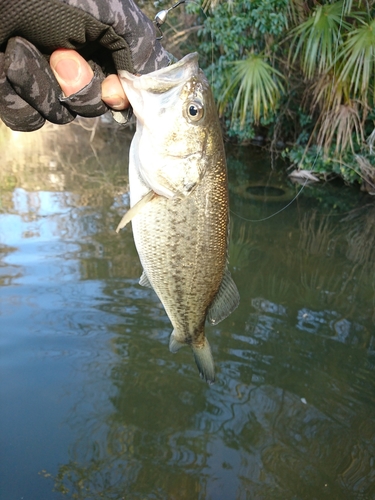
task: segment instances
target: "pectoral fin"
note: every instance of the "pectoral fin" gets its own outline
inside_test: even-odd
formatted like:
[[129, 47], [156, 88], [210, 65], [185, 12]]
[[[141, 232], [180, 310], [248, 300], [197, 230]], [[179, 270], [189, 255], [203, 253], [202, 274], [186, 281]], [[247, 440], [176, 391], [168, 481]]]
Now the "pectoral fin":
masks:
[[154, 191], [150, 191], [140, 200], [131, 208], [127, 211], [121, 220], [116, 230], [117, 233], [129, 223], [142, 209], [142, 208], [156, 196], [156, 194]]
[[217, 324], [231, 314], [235, 310], [239, 303], [240, 298], [238, 290], [228, 270], [225, 271], [225, 272], [220, 286], [218, 292], [208, 310], [207, 319], [211, 324]]

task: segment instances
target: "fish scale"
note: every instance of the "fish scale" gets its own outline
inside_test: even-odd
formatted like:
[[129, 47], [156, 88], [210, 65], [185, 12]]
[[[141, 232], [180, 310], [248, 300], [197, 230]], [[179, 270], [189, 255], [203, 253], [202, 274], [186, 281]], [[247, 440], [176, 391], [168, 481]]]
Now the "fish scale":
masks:
[[131, 220], [136, 247], [144, 270], [140, 283], [152, 287], [160, 299], [173, 326], [170, 342], [170, 351], [175, 352], [184, 345], [191, 346], [201, 376], [209, 383], [214, 383], [215, 373], [211, 350], [205, 334], [206, 319], [215, 324], [225, 318], [237, 307], [239, 300], [238, 292], [227, 268], [229, 214], [227, 170], [220, 125], [210, 87], [205, 76], [199, 68], [197, 54], [190, 54], [176, 64], [141, 77], [136, 77], [126, 72], [120, 72], [121, 81], [137, 118], [137, 128], [130, 150], [129, 175], [131, 208], [118, 228]]
[[[221, 283], [225, 266], [226, 254], [223, 242], [226, 238], [227, 225], [225, 217], [221, 216], [217, 210], [215, 197], [211, 195], [210, 188], [215, 186], [217, 178], [213, 177], [212, 182], [201, 183], [192, 194], [183, 200], [168, 199], [158, 196], [132, 220], [134, 238], [143, 268], [152, 286], [162, 302], [173, 325], [186, 338], [187, 342], [192, 342], [192, 330], [196, 329], [196, 325], [203, 326], [207, 311]], [[208, 209], [200, 210], [199, 207], [202, 197], [208, 199]], [[212, 228], [207, 226], [207, 219], [213, 223]], [[202, 339], [193, 339], [198, 343], [202, 343]], [[203, 259], [207, 255], [207, 260]]]

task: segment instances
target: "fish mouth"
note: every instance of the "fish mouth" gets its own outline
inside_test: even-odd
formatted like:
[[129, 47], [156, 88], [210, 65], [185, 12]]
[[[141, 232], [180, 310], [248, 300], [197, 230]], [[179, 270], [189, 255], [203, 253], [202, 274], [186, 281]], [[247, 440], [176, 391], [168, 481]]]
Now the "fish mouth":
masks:
[[185, 83], [190, 77], [197, 75], [199, 71], [198, 60], [198, 53], [194, 52], [186, 55], [180, 60], [168, 66], [147, 74], [143, 74], [139, 78], [123, 70], [118, 71], [120, 75], [133, 81], [134, 87], [144, 89], [156, 93], [163, 93], [168, 90]]
[[181, 92], [185, 84], [194, 77], [199, 81], [205, 78], [199, 67], [198, 60], [198, 53], [194, 52], [187, 55], [180, 60], [168, 66], [161, 68], [150, 73], [142, 74], [137, 76], [125, 70], [118, 70], [118, 75], [120, 79], [122, 86], [130, 101], [137, 119], [140, 123], [144, 123], [144, 114], [143, 110], [144, 102], [144, 98], [143, 91], [158, 95], [163, 95], [175, 88], [177, 93]]

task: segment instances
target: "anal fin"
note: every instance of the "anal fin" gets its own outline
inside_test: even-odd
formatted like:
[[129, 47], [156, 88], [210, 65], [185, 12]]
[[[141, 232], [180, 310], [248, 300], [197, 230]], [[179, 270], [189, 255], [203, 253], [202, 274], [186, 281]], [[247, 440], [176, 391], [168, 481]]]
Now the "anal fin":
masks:
[[176, 352], [187, 344], [181, 342], [176, 339], [175, 330], [173, 330], [170, 337], [169, 346], [170, 352], [174, 353], [178, 353]]

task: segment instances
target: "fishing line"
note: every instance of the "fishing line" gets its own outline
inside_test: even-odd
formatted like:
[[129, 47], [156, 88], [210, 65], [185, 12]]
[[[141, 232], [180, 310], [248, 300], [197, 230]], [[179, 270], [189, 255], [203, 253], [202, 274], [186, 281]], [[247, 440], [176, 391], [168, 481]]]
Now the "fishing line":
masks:
[[276, 212], [272, 214], [271, 215], [261, 219], [249, 219], [242, 216], [238, 214], [231, 209], [230, 210], [231, 213], [237, 217], [245, 221], [252, 222], [262, 222], [267, 220], [277, 215], [289, 207], [299, 196], [302, 192], [306, 185], [309, 179], [305, 179], [305, 182], [301, 188], [292, 200], [285, 206]]
[[[308, 179], [306, 178], [304, 183], [301, 188], [292, 200], [285, 206], [273, 214], [264, 218], [260, 219], [249, 219], [240, 215], [236, 213], [230, 208], [230, 212], [237, 217], [245, 221], [252, 222], [262, 222], [267, 220], [277, 215], [289, 207], [299, 197], [303, 190], [307, 186]], [[211, 44], [211, 86], [213, 86], [214, 68], [214, 41], [213, 32], [210, 28]], [[207, 14], [204, 11], [202, 7], [200, 7], [202, 12], [207, 20], [208, 18]], [[193, 0], [186, 0], [186, 3], [193, 3], [198, 4]], [[318, 157], [318, 153], [317, 153], [314, 160], [313, 165], [314, 166], [316, 162]]]
[[[304, 183], [293, 199], [285, 206], [273, 214], [264, 218], [260, 219], [254, 219], [256, 220], [246, 218], [236, 213], [230, 209], [230, 212], [237, 217], [243, 220], [250, 222], [262, 222], [267, 220], [279, 214], [289, 207], [300, 195], [307, 184], [309, 179], [307, 178], [306, 178]], [[317, 153], [314, 160], [312, 167], [314, 167], [318, 157], [318, 153]]]
[[[159, 32], [159, 36], [156, 39], [160, 41], [163, 39], [163, 33], [161, 27], [165, 22], [170, 11], [176, 8], [182, 4], [186, 4], [191, 3], [197, 5], [207, 20], [208, 17], [203, 8], [197, 1], [193, 0], [180, 0], [168, 9], [161, 10], [155, 15], [154, 19], [154, 23]], [[213, 86], [214, 68], [214, 45], [213, 32], [210, 28], [211, 46], [211, 86]]]
[[[307, 184], [308, 180], [306, 177], [305, 182], [294, 198], [284, 207], [273, 214], [264, 218], [260, 219], [254, 219], [256, 220], [246, 218], [236, 213], [230, 209], [230, 212], [237, 217], [245, 221], [252, 222], [262, 222], [267, 220], [279, 214], [290, 206], [300, 195]], [[341, 33], [343, 18], [344, 17], [345, 1], [343, 3], [339, 27], [339, 35], [342, 34]], [[336, 38], [334, 61], [337, 55], [339, 44], [339, 36]], [[312, 165], [311, 171], [313, 171], [313, 168], [318, 158], [319, 148], [318, 149]], [[333, 91], [333, 81], [331, 84]], [[334, 75], [335, 73], [335, 67], [334, 69]]]

